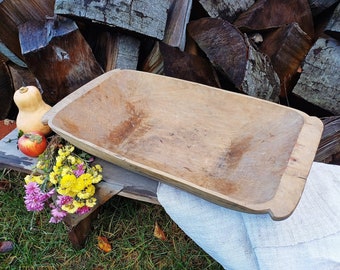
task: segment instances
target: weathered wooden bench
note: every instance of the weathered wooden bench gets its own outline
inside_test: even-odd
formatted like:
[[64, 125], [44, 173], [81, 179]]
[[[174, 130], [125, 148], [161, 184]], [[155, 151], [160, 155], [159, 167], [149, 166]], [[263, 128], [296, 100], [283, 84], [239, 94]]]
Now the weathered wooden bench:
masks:
[[[91, 212], [82, 216], [69, 216], [65, 219], [65, 223], [69, 229], [69, 237], [73, 246], [77, 248], [83, 247], [86, 238], [90, 230], [90, 224], [92, 219], [96, 214], [98, 208], [115, 195], [118, 195], [138, 200], [155, 204], [158, 204], [157, 195], [157, 190], [158, 182], [148, 178], [123, 169], [101, 159], [96, 159], [96, 163], [100, 164], [103, 168], [103, 178], [104, 180], [97, 184], [97, 191], [96, 195], [98, 202]], [[17, 149], [17, 141], [16, 141], [18, 130], [14, 130], [0, 141], [0, 168], [9, 168], [26, 173], [30, 173], [36, 162], [36, 158], [31, 158], [24, 155]]]
[[[64, 221], [69, 229], [68, 235], [73, 247], [78, 249], [83, 247], [87, 236], [90, 231], [91, 226], [91, 221], [95, 216], [99, 207], [115, 195], [118, 195], [138, 200], [155, 204], [159, 204], [157, 197], [157, 188], [159, 182], [135, 173], [128, 171], [113, 164], [100, 159], [95, 161], [103, 166], [103, 176], [104, 180], [97, 185], [97, 193], [98, 205], [89, 213], [80, 217], [70, 216]], [[336, 116], [322, 119], [325, 126], [320, 144], [314, 161], [337, 164], [340, 164], [340, 116]], [[29, 173], [35, 164], [36, 159], [25, 156], [18, 150], [16, 144], [17, 130], [14, 130], [0, 141], [0, 168], [10, 168], [19, 171]]]

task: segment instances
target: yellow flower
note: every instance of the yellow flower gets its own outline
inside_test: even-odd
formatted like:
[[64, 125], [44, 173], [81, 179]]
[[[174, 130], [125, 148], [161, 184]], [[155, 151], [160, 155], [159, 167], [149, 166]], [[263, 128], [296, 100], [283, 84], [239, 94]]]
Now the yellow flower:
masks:
[[63, 167], [61, 171], [61, 176], [64, 176], [68, 174], [72, 174], [72, 169], [69, 167]]
[[73, 166], [76, 162], [76, 158], [73, 156], [71, 155], [67, 157], [67, 159]]
[[63, 188], [67, 188], [71, 187], [75, 184], [77, 179], [76, 179], [75, 175], [71, 174], [67, 174], [65, 175], [61, 178], [60, 185]]
[[73, 201], [73, 205], [77, 207], [77, 208], [81, 208], [81, 207], [85, 206], [85, 203], [83, 201], [79, 201], [75, 200]]
[[99, 183], [102, 179], [103, 178], [102, 175], [97, 175], [97, 176], [92, 178], [92, 184], [94, 184]]
[[102, 172], [102, 168], [101, 165], [97, 164], [93, 167], [99, 172]]
[[83, 190], [77, 194], [77, 197], [81, 199], [88, 199], [94, 195], [95, 193], [95, 186], [93, 185], [91, 185], [87, 187]]
[[53, 170], [49, 175], [49, 181], [54, 185], [56, 185], [58, 182], [58, 176]]
[[44, 180], [44, 176], [42, 175], [36, 175], [38, 176], [32, 175], [26, 175], [24, 179], [26, 184], [30, 183], [31, 182], [35, 182], [40, 185], [43, 184]]
[[67, 212], [67, 213], [71, 214], [75, 213], [78, 209], [78, 208], [74, 203], [75, 199], [73, 202], [65, 205], [62, 205], [61, 209]]
[[96, 205], [96, 203], [97, 199], [94, 197], [87, 199], [86, 202], [86, 206], [88, 207], [92, 207]]

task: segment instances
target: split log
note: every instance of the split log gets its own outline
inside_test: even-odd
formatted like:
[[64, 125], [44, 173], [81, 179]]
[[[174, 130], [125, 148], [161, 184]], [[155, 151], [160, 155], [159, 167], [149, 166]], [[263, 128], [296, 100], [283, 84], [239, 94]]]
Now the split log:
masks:
[[319, 38], [313, 46], [306, 57], [303, 66], [302, 65], [303, 70], [297, 83], [293, 90], [293, 93], [299, 96], [308, 102], [327, 110], [335, 115], [340, 115], [340, 90], [339, 86], [340, 62], [340, 43], [334, 39], [330, 38], [327, 39], [323, 38]]
[[0, 120], [3, 120], [7, 118], [11, 108], [13, 102], [13, 98], [14, 92], [12, 87], [11, 82], [9, 71], [6, 63], [6, 59], [0, 56]]
[[244, 12], [255, 3], [255, 0], [242, 0], [238, 1], [230, 0], [217, 0], [213, 1], [209, 0], [199, 0], [199, 2], [205, 10], [206, 10], [210, 17], [215, 18], [219, 18], [232, 22], [243, 12]]
[[264, 53], [270, 57], [273, 66], [280, 79], [280, 83], [281, 87], [280, 96], [285, 98], [291, 91], [296, 83], [299, 67], [307, 54], [313, 43], [312, 39], [301, 29], [297, 23], [292, 23], [279, 28], [265, 36], [263, 43], [259, 46], [260, 51]]
[[92, 49], [94, 56], [105, 72], [115, 69], [130, 69], [134, 70], [137, 69], [139, 53], [140, 41], [139, 39], [133, 36], [123, 33], [116, 31], [100, 30], [95, 26], [91, 31], [90, 37], [87, 38], [88, 42]]
[[147, 72], [159, 74], [181, 79], [199, 83], [204, 84], [215, 87], [220, 87], [218, 77], [210, 62], [204, 58], [199, 56], [193, 55], [183, 52], [178, 48], [172, 47], [166, 44], [161, 42], [157, 42], [142, 68], [142, 70]]
[[136, 32], [147, 36], [156, 38], [161, 40], [164, 36], [164, 32], [167, 18], [167, 11], [169, 7], [169, 3], [168, 0], [152, 0], [146, 1], [142, 0], [126, 1], [120, 1], [110, 0], [106, 1], [86, 0], [55, 0], [55, 12], [56, 14], [82, 18], [87, 19], [113, 27], [118, 27], [127, 30]]
[[339, 3], [334, 11], [333, 15], [330, 20], [328, 24], [325, 29], [325, 33], [330, 36], [339, 40], [340, 40], [340, 3]]
[[215, 68], [228, 78], [235, 86], [239, 90], [249, 95], [273, 101], [278, 101], [280, 86], [279, 79], [272, 66], [269, 57], [255, 50], [250, 44], [248, 38], [243, 35], [238, 29], [228, 22], [224, 20], [211, 18], [203, 18], [195, 21], [191, 21], [188, 25], [188, 32], [198, 45], [205, 53]]
[[7, 63], [7, 65], [9, 69], [13, 87], [14, 91], [18, 89], [23, 86], [33, 85], [37, 87], [39, 87], [39, 83], [35, 77], [29, 69], [27, 68], [20, 67], [16, 65], [11, 63]]
[[332, 117], [327, 117], [322, 119], [324, 125], [324, 129], [318, 149], [314, 160], [318, 162], [330, 163], [340, 165], [340, 116], [334, 116]]
[[40, 83], [43, 97], [48, 104], [53, 105], [72, 92], [89, 81], [102, 74], [103, 70], [97, 62], [92, 52], [90, 47], [86, 42], [75, 23], [69, 19], [62, 19], [57, 18], [47, 20], [44, 22], [31, 21], [21, 25], [19, 28], [19, 38], [26, 64]]
[[309, 0], [309, 2], [313, 16], [316, 16], [323, 12], [335, 4], [339, 2], [339, 0]]
[[18, 25], [30, 20], [44, 20], [46, 16], [53, 16], [54, 12], [54, 0], [12, 0], [2, 0], [0, 3], [0, 16], [1, 20], [0, 27], [0, 39], [12, 53], [22, 60], [23, 60], [19, 41], [18, 36]]
[[0, 57], [1, 55], [17, 65], [23, 67], [27, 67], [25, 63], [11, 51], [8, 48], [0, 39]]
[[183, 52], [185, 48], [186, 38], [186, 26], [189, 21], [191, 12], [192, 4], [192, 0], [185, 0], [179, 1], [175, 0], [171, 0], [170, 9], [169, 7], [168, 17], [164, 37], [162, 41], [170, 46], [179, 48]]
[[283, 1], [269, 0], [259, 0], [245, 12], [240, 15], [234, 23], [234, 25], [244, 32], [255, 31], [261, 31], [280, 27], [290, 23], [298, 23], [302, 30], [307, 33], [311, 37], [313, 37], [314, 33], [313, 19], [308, 1], [309, 0], [287, 0]]

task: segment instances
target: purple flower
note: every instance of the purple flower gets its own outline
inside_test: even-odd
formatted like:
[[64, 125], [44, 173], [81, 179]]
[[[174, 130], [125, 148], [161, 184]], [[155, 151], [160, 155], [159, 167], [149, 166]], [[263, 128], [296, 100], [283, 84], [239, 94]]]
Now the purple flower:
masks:
[[58, 208], [54, 206], [53, 207], [52, 211], [51, 209], [51, 214], [52, 216], [49, 221], [49, 223], [58, 223], [62, 221], [63, 219], [67, 214], [67, 213], [59, 208]]
[[78, 164], [77, 167], [77, 169], [72, 172], [74, 173], [76, 177], [78, 177], [84, 173], [85, 171], [84, 164]]
[[60, 207], [67, 204], [71, 203], [73, 200], [73, 198], [69, 196], [58, 195], [57, 197], [56, 204], [59, 208]]
[[38, 211], [38, 212], [43, 210], [45, 202], [53, 195], [54, 191], [55, 190], [52, 190], [47, 193], [42, 192], [39, 187], [39, 185], [35, 182], [31, 182], [26, 185], [25, 186], [25, 193], [24, 200], [26, 207], [28, 211]]

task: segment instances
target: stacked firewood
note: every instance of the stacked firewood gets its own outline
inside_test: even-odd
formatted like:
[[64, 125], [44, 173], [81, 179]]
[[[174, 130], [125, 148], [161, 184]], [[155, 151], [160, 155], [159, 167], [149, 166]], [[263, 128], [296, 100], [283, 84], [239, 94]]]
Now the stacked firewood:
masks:
[[0, 119], [15, 118], [17, 108], [13, 104], [13, 92], [23, 85], [35, 85], [41, 90], [44, 100], [52, 106], [87, 82], [112, 69], [134, 69], [179, 78], [249, 95], [296, 108], [321, 118], [331, 116], [333, 120], [324, 123], [336, 123], [335, 131], [330, 135], [335, 144], [327, 143], [327, 152], [332, 154], [340, 153], [339, 144], [340, 86], [340, 5], [339, 0], [215, 0], [147, 0], [122, 1], [60, 0], [1, 0], [0, 5]]

